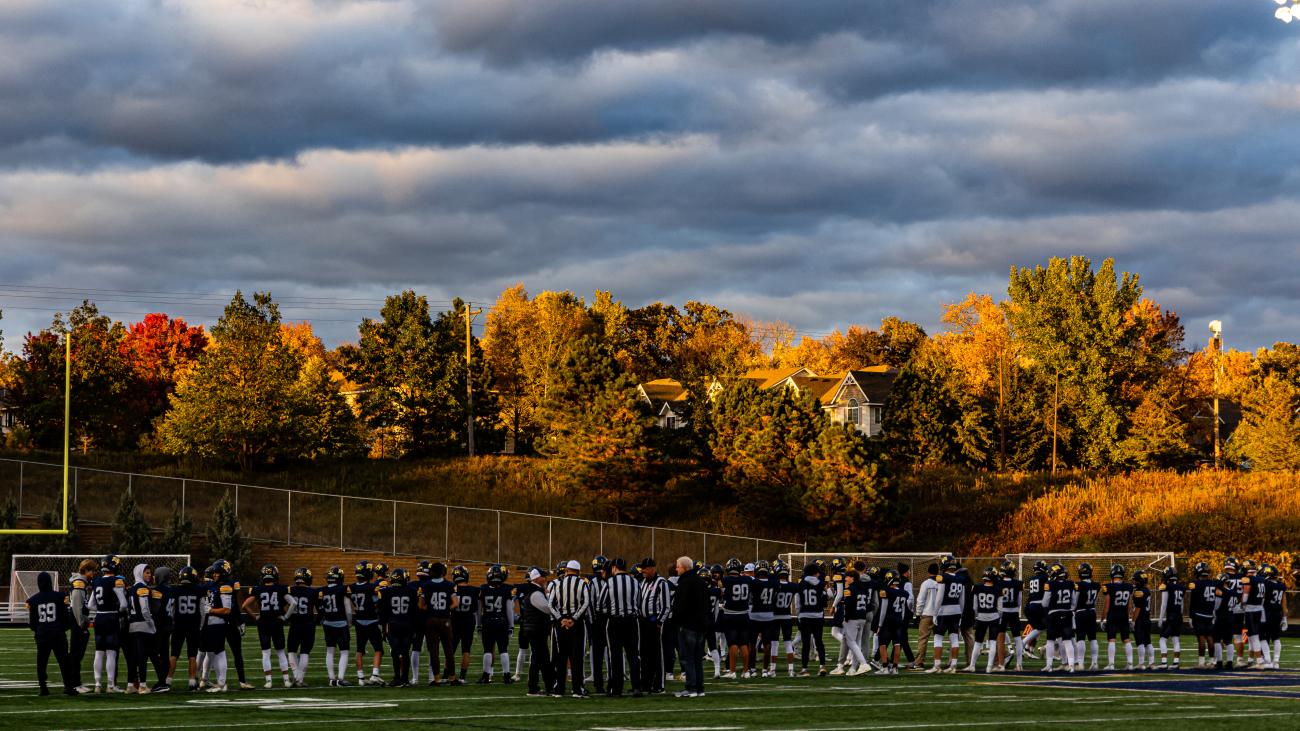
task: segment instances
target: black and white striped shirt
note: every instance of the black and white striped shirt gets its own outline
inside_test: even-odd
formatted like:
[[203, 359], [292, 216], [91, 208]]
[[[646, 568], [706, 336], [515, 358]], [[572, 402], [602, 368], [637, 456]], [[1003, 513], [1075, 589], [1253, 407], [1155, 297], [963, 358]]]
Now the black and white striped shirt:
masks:
[[663, 622], [668, 620], [671, 614], [672, 603], [669, 583], [663, 576], [655, 576], [644, 581], [641, 592], [641, 601], [640, 612], [642, 617], [654, 621]]
[[562, 618], [584, 618], [591, 599], [589, 581], [584, 577], [575, 574], [571, 574], [558, 578], [551, 599], [552, 605]]
[[619, 573], [607, 579], [600, 593], [600, 611], [612, 617], [635, 617], [639, 615], [641, 599], [641, 586], [635, 577], [627, 573]]
[[590, 576], [591, 600], [589, 607], [589, 616], [593, 617], [598, 614], [605, 614], [604, 603], [604, 598], [605, 586], [608, 581], [606, 577], [599, 575]]

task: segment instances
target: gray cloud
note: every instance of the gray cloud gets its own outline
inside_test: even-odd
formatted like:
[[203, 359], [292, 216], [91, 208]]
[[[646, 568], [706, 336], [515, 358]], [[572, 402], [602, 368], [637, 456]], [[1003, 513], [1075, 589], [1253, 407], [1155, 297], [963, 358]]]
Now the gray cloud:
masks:
[[[628, 304], [700, 297], [763, 319], [785, 319], [813, 333], [898, 313], [936, 330], [940, 306], [973, 290], [1002, 292], [1009, 268], [1077, 252], [1141, 273], [1149, 293], [1193, 322], [1220, 317], [1243, 346], [1300, 337], [1300, 287], [1296, 237], [1300, 94], [1290, 70], [1300, 62], [1300, 37], [1255, 8], [1206, 0], [873, 3], [681, 2], [293, 2], [271, 4], [123, 2], [78, 9], [34, 2], [0, 7], [0, 263], [0, 284], [208, 293], [269, 288], [282, 297], [369, 298], [371, 309], [287, 300], [286, 316], [313, 319], [330, 340], [346, 339], [385, 293], [411, 285], [435, 298], [488, 298], [521, 279], [531, 288], [611, 289]], [[78, 298], [0, 288], [8, 344]], [[209, 321], [220, 307], [197, 295], [159, 304]], [[99, 298], [107, 311], [142, 312], [147, 302]]]

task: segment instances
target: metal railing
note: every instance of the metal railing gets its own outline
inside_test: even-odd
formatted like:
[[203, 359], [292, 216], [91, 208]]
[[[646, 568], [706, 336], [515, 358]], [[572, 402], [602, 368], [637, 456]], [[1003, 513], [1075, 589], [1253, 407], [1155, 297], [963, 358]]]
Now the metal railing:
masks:
[[[196, 533], [205, 530], [221, 497], [230, 494], [244, 534], [255, 541], [443, 559], [449, 561], [553, 566], [557, 560], [601, 554], [636, 560], [649, 556], [660, 562], [687, 555], [712, 563], [734, 556], [752, 561], [806, 548], [805, 544], [713, 533], [389, 499], [363, 497], [79, 467], [71, 467], [70, 497], [81, 522], [110, 525], [124, 491], [131, 491], [150, 525], [160, 529], [177, 513], [191, 520]], [[34, 517], [58, 508], [61, 500], [61, 464], [0, 458], [0, 504], [13, 499], [21, 516]]]

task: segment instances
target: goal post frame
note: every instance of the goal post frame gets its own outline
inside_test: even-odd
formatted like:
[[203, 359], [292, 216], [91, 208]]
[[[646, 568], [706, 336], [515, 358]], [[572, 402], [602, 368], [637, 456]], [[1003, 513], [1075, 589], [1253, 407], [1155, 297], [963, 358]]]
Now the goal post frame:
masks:
[[[67, 578], [76, 572], [76, 566], [83, 560], [94, 556], [90, 554], [29, 554], [12, 554], [9, 570], [10, 581], [8, 602], [7, 607], [12, 617], [21, 618], [26, 616], [21, 610], [30, 594], [25, 592], [23, 577], [30, 574], [51, 573], [56, 588], [62, 587]], [[124, 554], [120, 555], [128, 569], [136, 563], [147, 562], [151, 567], [168, 566], [176, 570], [191, 563], [192, 554], [178, 554], [158, 553], [156, 554]], [[19, 564], [29, 559], [41, 559], [50, 563], [67, 562], [62, 566], [39, 568], [20, 568]]]

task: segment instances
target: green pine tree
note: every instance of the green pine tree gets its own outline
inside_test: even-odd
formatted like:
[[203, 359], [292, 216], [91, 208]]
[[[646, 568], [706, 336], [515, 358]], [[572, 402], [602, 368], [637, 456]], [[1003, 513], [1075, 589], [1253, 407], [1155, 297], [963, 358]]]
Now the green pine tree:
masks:
[[150, 528], [131, 491], [127, 490], [123, 494], [112, 523], [110, 551], [120, 554], [146, 554], [153, 550], [153, 542]]
[[1268, 375], [1243, 398], [1243, 419], [1228, 443], [1228, 457], [1255, 470], [1300, 470], [1300, 391], [1278, 376]]
[[207, 530], [207, 539], [208, 549], [214, 559], [225, 559], [231, 563], [234, 577], [243, 576], [251, 562], [251, 544], [242, 533], [238, 516], [231, 495], [227, 492], [215, 508], [212, 520]]
[[945, 353], [932, 343], [918, 349], [896, 380], [885, 408], [884, 436], [886, 453], [891, 459], [905, 465], [939, 465], [944, 464], [986, 467], [996, 458], [993, 440], [995, 413], [962, 386], [962, 380]]
[[155, 542], [155, 551], [160, 553], [177, 554], [187, 554], [191, 553], [193, 530], [192, 521], [182, 513], [179, 505], [173, 501], [171, 515], [162, 537]]
[[1131, 418], [1128, 436], [1118, 444], [1117, 456], [1122, 463], [1134, 467], [1146, 469], [1171, 468], [1181, 463], [1188, 457], [1190, 449], [1187, 437], [1187, 425], [1179, 416], [1174, 405], [1168, 396], [1159, 389], [1153, 389], [1146, 394]]
[[885, 483], [878, 475], [878, 466], [872, 455], [866, 438], [850, 426], [831, 423], [827, 421], [809, 448], [807, 486], [801, 500], [805, 519], [810, 526], [816, 526], [818, 539], [829, 545], [860, 545], [880, 522], [879, 518], [887, 503], [884, 491]]

